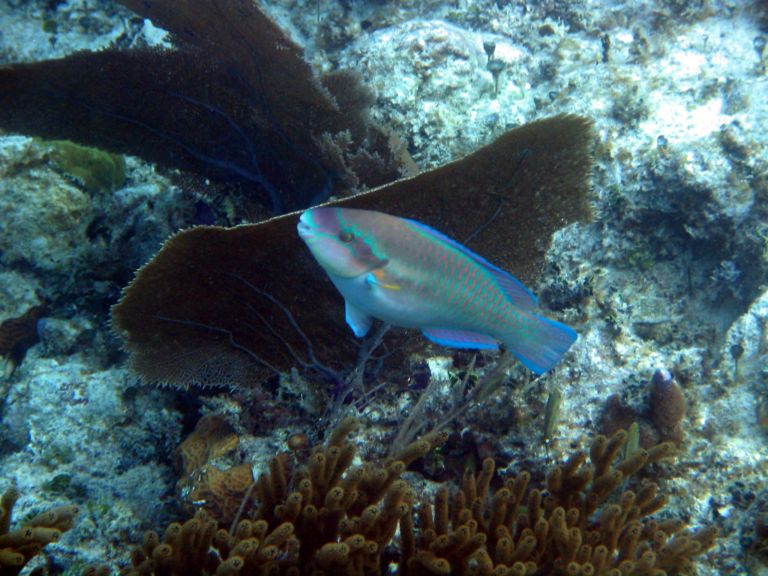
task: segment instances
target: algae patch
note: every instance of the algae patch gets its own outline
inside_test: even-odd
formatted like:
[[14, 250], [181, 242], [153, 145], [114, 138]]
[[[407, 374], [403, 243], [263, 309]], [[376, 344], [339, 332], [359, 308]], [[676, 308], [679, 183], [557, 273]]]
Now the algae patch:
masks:
[[67, 140], [54, 140], [43, 143], [50, 149], [50, 158], [53, 162], [62, 172], [75, 178], [90, 192], [95, 193], [111, 192], [123, 186], [125, 179], [125, 161], [122, 155], [112, 153], [96, 148], [83, 146]]

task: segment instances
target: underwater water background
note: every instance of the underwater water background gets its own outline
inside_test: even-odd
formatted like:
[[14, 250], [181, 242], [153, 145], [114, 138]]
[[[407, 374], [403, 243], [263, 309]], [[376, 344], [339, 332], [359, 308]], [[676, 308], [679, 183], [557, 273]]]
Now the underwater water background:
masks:
[[[432, 499], [441, 485], [459, 486], [465, 470], [480, 470], [486, 457], [497, 462], [493, 490], [526, 469], [537, 484], [552, 489], [544, 477], [576, 451], [635, 423], [642, 448], [672, 441], [678, 455], [641, 468], [632, 482], [656, 482], [669, 501], [654, 517], [682, 519], [692, 530], [717, 527], [717, 544], [694, 558], [696, 574], [768, 574], [768, 141], [768, 9], [764, 2], [651, 0], [640, 2], [468, 0], [407, 2], [270, 0], [258, 4], [299, 47], [316, 74], [352, 68], [376, 96], [363, 98], [367, 118], [391, 135], [402, 169], [428, 171], [471, 153], [514, 127], [561, 113], [576, 114], [592, 119], [591, 221], [571, 224], [554, 233], [542, 272], [532, 287], [549, 316], [574, 328], [580, 337], [558, 365], [539, 379], [517, 363], [502, 364], [503, 379], [486, 394], [475, 391], [498, 373], [499, 355], [434, 346], [400, 350], [396, 367], [373, 363], [341, 400], [330, 383], [295, 370], [254, 386], [189, 388], [152, 385], [131, 369], [121, 336], [111, 329], [110, 310], [139, 267], [150, 261], [170, 234], [197, 225], [231, 226], [260, 220], [274, 213], [268, 194], [252, 195], [243, 181], [225, 182], [124, 153], [35, 136], [53, 110], [41, 108], [25, 132], [0, 109], [0, 322], [0, 344], [6, 367], [0, 383], [0, 494], [18, 489], [11, 525], [0, 515], [0, 552], [16, 547], [3, 535], [56, 505], [76, 505], [79, 511], [62, 535], [29, 560], [21, 573], [79, 573], [89, 564], [117, 572], [148, 529], [162, 533], [169, 522], [188, 519], [203, 506], [228, 528], [252, 480], [267, 472], [276, 453], [288, 453], [297, 470], [345, 415], [361, 421], [350, 437], [359, 462], [384, 462], [393, 443], [443, 424], [448, 435], [411, 464], [403, 477], [417, 496]], [[0, 0], [0, 107], [8, 105], [15, 86], [14, 64], [41, 62], [113, 46], [124, 51], [171, 48], [173, 38], [150, 21], [109, 0]], [[362, 173], [377, 163], [344, 158], [360, 175], [341, 184], [364, 189]], [[386, 550], [384, 570], [396, 572], [398, 538]], [[339, 324], [351, 342], [340, 298], [315, 305], [337, 307]], [[535, 233], [536, 223], [522, 213], [512, 224]], [[223, 111], [200, 105], [209, 116], [226, 117]], [[306, 197], [325, 199], [323, 184]], [[18, 571], [0, 561], [0, 575]], [[243, 78], [223, 67], [235, 85]]]

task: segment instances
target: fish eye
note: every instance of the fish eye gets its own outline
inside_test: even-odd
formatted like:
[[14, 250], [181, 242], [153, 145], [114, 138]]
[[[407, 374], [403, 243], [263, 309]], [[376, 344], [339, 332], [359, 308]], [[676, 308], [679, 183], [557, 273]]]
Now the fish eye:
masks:
[[343, 230], [339, 233], [338, 237], [341, 242], [346, 243], [350, 243], [354, 240], [355, 236], [351, 232], [344, 230]]

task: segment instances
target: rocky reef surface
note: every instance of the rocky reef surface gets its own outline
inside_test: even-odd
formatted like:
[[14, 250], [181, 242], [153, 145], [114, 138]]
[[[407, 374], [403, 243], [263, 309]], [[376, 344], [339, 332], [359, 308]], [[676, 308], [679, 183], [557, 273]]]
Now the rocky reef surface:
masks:
[[[761, 2], [490, 2], [346, 2], [273, 0], [263, 6], [303, 46], [316, 69], [356, 68], [377, 96], [372, 115], [405, 142], [414, 162], [423, 170], [466, 154], [510, 128], [539, 117], [565, 112], [587, 115], [595, 121], [594, 222], [569, 227], [557, 233], [536, 292], [557, 317], [575, 327], [581, 337], [555, 371], [533, 382], [523, 369], [513, 369], [507, 386], [463, 413], [454, 423], [437, 467], [459, 473], [490, 455], [513, 476], [519, 468], [542, 469], [601, 434], [637, 423], [643, 446], [667, 439], [679, 445], [678, 461], [655, 468], [654, 478], [671, 498], [667, 511], [694, 526], [715, 525], [721, 530], [718, 544], [698, 561], [698, 574], [766, 574], [768, 527], [768, 159], [764, 127], [768, 121], [768, 16]], [[13, 133], [0, 136], [0, 320], [22, 316], [33, 305], [53, 303], [36, 325], [37, 338], [20, 361], [8, 359], [0, 410], [0, 492], [14, 480], [20, 492], [16, 516], [31, 515], [59, 502], [80, 505], [79, 519], [58, 543], [45, 547], [50, 569], [74, 571], [89, 562], [126, 563], [129, 544], [140, 541], [142, 531], [188, 515], [176, 448], [202, 414], [222, 415], [238, 438], [226, 464], [249, 463], [257, 476], [275, 453], [308, 436], [322, 436], [323, 397], [304, 380], [288, 374], [269, 391], [163, 391], [140, 385], [123, 364], [119, 343], [109, 331], [109, 308], [136, 269], [178, 228], [203, 221], [197, 195], [138, 159], [126, 157], [122, 169], [102, 154], [75, 155], [56, 145]], [[57, 57], [114, 43], [123, 47], [164, 43], [164, 33], [111, 1], [17, 1], [0, 3], [0, 64]], [[353, 437], [361, 452], [379, 454], [420, 399], [430, 422], [438, 423], [493, 365], [493, 357], [435, 348], [433, 357], [413, 358], [405, 389], [385, 386], [356, 405], [365, 424]], [[557, 424], [545, 431], [548, 395], [561, 393]], [[456, 476], [424, 469], [430, 482]], [[41, 556], [26, 567], [45, 564]]]

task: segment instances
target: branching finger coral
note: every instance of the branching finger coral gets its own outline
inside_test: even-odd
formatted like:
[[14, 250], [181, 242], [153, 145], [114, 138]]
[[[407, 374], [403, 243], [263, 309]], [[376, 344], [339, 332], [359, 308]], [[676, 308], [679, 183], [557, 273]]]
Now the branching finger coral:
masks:
[[505, 480], [502, 487], [492, 492], [490, 485], [495, 472], [495, 461], [486, 458], [479, 473], [466, 472], [459, 489], [452, 494], [446, 486], [438, 490], [433, 503], [422, 503], [415, 521], [406, 517], [401, 525], [403, 560], [400, 573], [409, 576], [443, 574], [489, 576], [493, 575], [638, 576], [659, 576], [694, 573], [693, 558], [714, 546], [717, 530], [709, 527], [693, 532], [684, 529], [684, 522], [677, 519], [658, 521], [649, 517], [666, 504], [666, 498], [658, 494], [658, 486], [650, 481], [617, 494], [617, 489], [648, 464], [671, 457], [675, 449], [672, 443], [659, 444], [648, 450], [639, 450], [624, 460], [619, 457], [628, 434], [622, 430], [609, 438], [597, 436], [588, 454], [579, 451], [548, 474], [545, 487], [531, 487], [531, 473], [524, 471]]
[[654, 483], [633, 478], [647, 465], [673, 457], [676, 447], [669, 442], [622, 456], [628, 433], [621, 431], [611, 437], [597, 436], [588, 453], [579, 452], [550, 471], [543, 486], [532, 486], [532, 474], [523, 470], [494, 489], [495, 461], [486, 458], [479, 473], [466, 472], [458, 488], [439, 487], [432, 502], [422, 501], [414, 511], [415, 494], [402, 475], [407, 466], [445, 441], [445, 435], [432, 434], [410, 444], [393, 457], [378, 463], [353, 464], [356, 446], [346, 439], [356, 421], [344, 420], [324, 445], [314, 448], [306, 464], [292, 470], [285, 456], [274, 458], [247, 495], [239, 521], [228, 531], [203, 509], [185, 524], [172, 523], [162, 535], [147, 532], [143, 545], [132, 552], [131, 566], [122, 572], [129, 575], [245, 575], [380, 576], [385, 573], [407, 576], [437, 575], [518, 576], [662, 576], [695, 573], [694, 558], [713, 546], [718, 532], [710, 526], [691, 532], [680, 519], [657, 520], [651, 517], [667, 503]]
[[230, 530], [219, 528], [216, 520], [203, 510], [198, 511], [194, 518], [182, 524], [171, 524], [162, 536], [152, 532], [146, 534], [143, 545], [132, 552], [131, 567], [123, 572], [130, 575], [264, 574], [371, 575], [382, 574], [382, 555], [386, 546], [391, 543], [401, 519], [410, 515], [413, 498], [410, 487], [401, 477], [407, 466], [446, 440], [446, 434], [433, 434], [410, 444], [395, 457], [382, 462], [352, 466], [357, 449], [346, 438], [356, 425], [356, 420], [349, 419], [342, 422], [325, 445], [314, 448], [306, 465], [291, 472], [285, 457], [276, 457], [270, 462], [268, 471], [259, 477], [243, 506], [243, 518]]
[[19, 496], [18, 489], [14, 486], [6, 491], [0, 498], [0, 574], [12, 576], [20, 573], [24, 566], [49, 543], [58, 541], [62, 533], [71, 528], [78, 508], [72, 505], [60, 506], [39, 514], [23, 522], [16, 529], [11, 529], [13, 508]]

